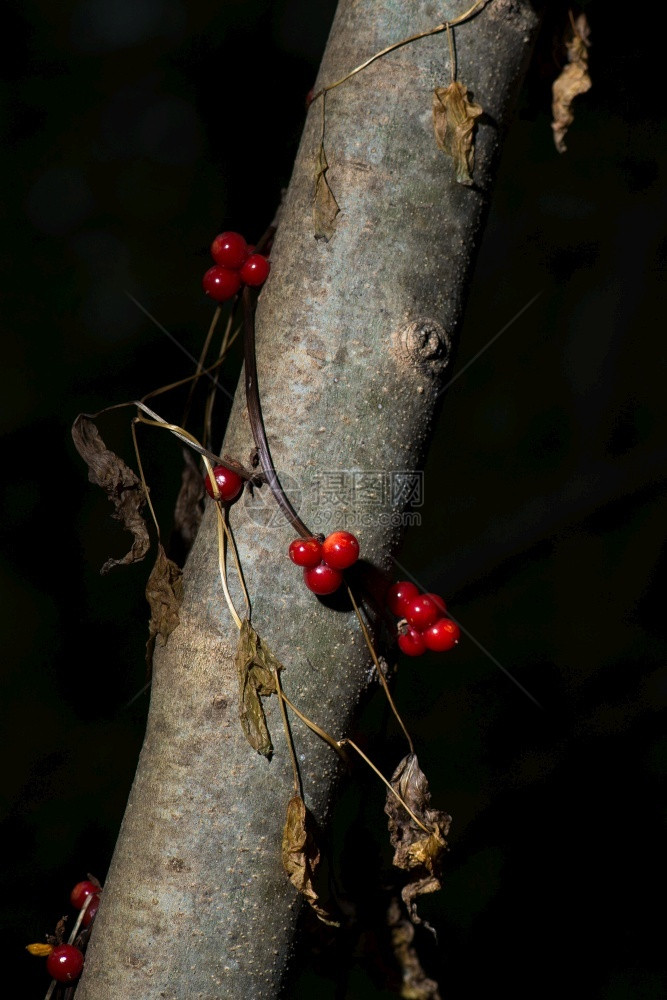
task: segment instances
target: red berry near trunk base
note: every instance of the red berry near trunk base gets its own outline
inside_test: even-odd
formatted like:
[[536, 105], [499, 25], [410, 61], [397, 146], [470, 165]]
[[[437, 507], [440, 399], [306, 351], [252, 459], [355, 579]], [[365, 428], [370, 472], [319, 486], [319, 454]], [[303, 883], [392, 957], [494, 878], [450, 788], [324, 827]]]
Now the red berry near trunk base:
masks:
[[303, 575], [306, 586], [314, 593], [320, 596], [325, 596], [334, 593], [340, 586], [343, 581], [342, 575], [339, 571], [323, 562], [314, 567], [304, 569]]
[[72, 890], [70, 896], [70, 901], [73, 906], [78, 909], [82, 908], [88, 896], [99, 893], [101, 887], [89, 880], [85, 880], [76, 884]]
[[408, 628], [408, 632], [398, 634], [398, 643], [399, 647], [403, 653], [409, 656], [417, 656], [421, 655], [425, 652], [426, 648], [422, 635], [415, 628]]
[[218, 265], [214, 265], [203, 275], [202, 284], [205, 293], [214, 300], [220, 302], [229, 300], [240, 290], [241, 282], [238, 271], [228, 269]]
[[398, 581], [389, 588], [386, 595], [386, 605], [392, 613], [400, 617], [404, 617], [404, 609], [408, 601], [419, 594], [418, 586], [408, 581]]
[[337, 531], [328, 536], [322, 544], [322, 552], [323, 558], [327, 565], [336, 570], [344, 570], [350, 567], [359, 559], [359, 544], [357, 538], [352, 534], [346, 531]]
[[289, 555], [291, 560], [298, 566], [308, 568], [312, 568], [318, 565], [322, 560], [322, 547], [320, 542], [316, 538], [304, 539], [300, 538], [293, 541], [289, 547]]
[[449, 650], [455, 646], [458, 642], [460, 637], [460, 630], [458, 626], [455, 622], [448, 618], [440, 618], [422, 633], [423, 640], [427, 648], [432, 651], [441, 652]]
[[[235, 499], [241, 491], [243, 486], [243, 479], [234, 471], [222, 465], [213, 467], [213, 475], [219, 491], [219, 499], [225, 502], [229, 502]], [[208, 494], [212, 499], [217, 499], [208, 473], [205, 479], [205, 487]]]
[[68, 944], [63, 944], [55, 947], [47, 959], [46, 964], [49, 975], [58, 982], [67, 983], [77, 980], [83, 968], [84, 957], [80, 949]]
[[258, 287], [262, 285], [268, 276], [270, 269], [270, 263], [262, 254], [251, 254], [241, 268], [240, 275], [241, 281], [252, 287]]
[[82, 920], [82, 925], [86, 927], [90, 926], [96, 915], [99, 907], [100, 901], [99, 893], [95, 893], [92, 897], [84, 913]]
[[211, 246], [211, 255], [217, 264], [236, 271], [242, 267], [248, 255], [248, 247], [245, 239], [241, 234], [231, 231], [227, 231], [217, 235]]
[[438, 617], [440, 613], [438, 608], [434, 601], [427, 595], [419, 595], [412, 598], [405, 603], [404, 615], [410, 625], [421, 631], [433, 624]]

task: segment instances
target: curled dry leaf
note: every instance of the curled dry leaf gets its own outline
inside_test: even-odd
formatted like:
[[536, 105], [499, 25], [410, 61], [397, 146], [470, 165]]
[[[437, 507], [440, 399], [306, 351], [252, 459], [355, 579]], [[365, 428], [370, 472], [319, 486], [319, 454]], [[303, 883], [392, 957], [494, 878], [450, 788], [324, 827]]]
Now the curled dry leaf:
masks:
[[568, 129], [574, 120], [572, 105], [574, 98], [590, 89], [592, 84], [588, 69], [588, 54], [590, 30], [585, 13], [580, 13], [576, 19], [571, 19], [565, 40], [567, 56], [567, 62], [552, 86], [552, 126], [556, 149], [562, 153], [566, 151], [565, 136]]
[[37, 942], [38, 943], [33, 943], [26, 946], [26, 950], [32, 955], [38, 957], [47, 957], [54, 950], [54, 946], [52, 944]]
[[385, 811], [389, 818], [388, 824], [391, 844], [394, 849], [393, 864], [409, 873], [408, 881], [401, 894], [412, 920], [416, 923], [422, 923], [417, 913], [415, 900], [418, 895], [435, 891], [441, 887], [440, 876], [442, 860], [447, 847], [446, 838], [452, 818], [446, 813], [430, 807], [430, 793], [427, 780], [420, 768], [415, 754], [408, 754], [399, 764], [391, 779], [391, 786], [430, 832], [429, 834], [416, 823], [393, 794], [388, 791]]
[[392, 951], [401, 977], [397, 987], [398, 994], [405, 1000], [441, 1000], [438, 983], [427, 977], [413, 942], [415, 931], [414, 923], [406, 917], [397, 899], [393, 898], [387, 910], [387, 925], [389, 929]]
[[282, 842], [282, 859], [284, 868], [297, 891], [303, 896], [321, 921], [331, 926], [340, 926], [331, 917], [327, 910], [320, 904], [313, 882], [320, 859], [320, 852], [314, 838], [312, 817], [300, 795], [295, 795], [289, 800]]
[[239, 716], [243, 730], [251, 746], [260, 753], [268, 757], [272, 754], [273, 749], [260, 696], [266, 697], [277, 692], [275, 676], [277, 672], [283, 669], [282, 665], [265, 645], [248, 620], [242, 622], [235, 664], [239, 683]]
[[183, 592], [182, 572], [179, 566], [167, 557], [162, 544], [158, 543], [157, 559], [146, 584], [146, 597], [151, 610], [151, 617], [149, 623], [149, 638], [146, 649], [146, 655], [149, 666], [152, 660], [153, 651], [157, 640], [164, 646], [168, 637], [179, 624], [178, 612], [182, 602]]
[[133, 534], [134, 540], [129, 552], [120, 559], [109, 558], [100, 569], [104, 575], [117, 565], [126, 565], [142, 560], [148, 551], [150, 543], [147, 527], [141, 513], [147, 499], [141, 481], [122, 459], [107, 448], [91, 418], [80, 414], [72, 426], [72, 435], [75, 446], [89, 468], [89, 480], [104, 489], [115, 508], [114, 518], [122, 522], [124, 528]]
[[329, 168], [323, 144], [321, 142], [316, 163], [315, 184], [313, 214], [316, 238], [328, 241], [334, 233], [336, 218], [340, 210], [339, 206], [327, 180], [326, 175]]
[[456, 171], [456, 181], [464, 185], [473, 185], [472, 173], [474, 165], [474, 133], [477, 118], [484, 113], [479, 104], [469, 100], [467, 87], [458, 81], [454, 81], [447, 87], [435, 88], [433, 98], [433, 121], [436, 140], [438, 147], [453, 158]]
[[197, 534], [203, 514], [202, 501], [205, 493], [204, 480], [196, 461], [188, 448], [182, 450], [184, 463], [180, 488], [175, 505], [174, 516], [174, 528], [179, 533], [185, 544], [186, 550], [190, 548]]

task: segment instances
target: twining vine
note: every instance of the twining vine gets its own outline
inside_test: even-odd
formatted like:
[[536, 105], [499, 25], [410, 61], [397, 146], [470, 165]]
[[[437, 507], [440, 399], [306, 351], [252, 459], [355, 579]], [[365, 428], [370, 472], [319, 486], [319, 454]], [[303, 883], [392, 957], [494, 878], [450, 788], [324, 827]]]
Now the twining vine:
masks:
[[[294, 782], [287, 804], [281, 851], [285, 874], [321, 921], [338, 927], [335, 916], [319, 898], [314, 885], [320, 858], [314, 821], [305, 802], [299, 765], [291, 734], [289, 712], [349, 764], [349, 750], [361, 758], [387, 787], [385, 810], [395, 866], [406, 874], [401, 894], [409, 917], [404, 919], [395, 902], [389, 923], [404, 978], [402, 995], [438, 1000], [438, 985], [425, 977], [411, 944], [415, 923], [421, 923], [415, 902], [420, 895], [439, 888], [451, 817], [431, 805], [428, 781], [420, 768], [413, 741], [389, 690], [386, 664], [376, 651], [364, 614], [364, 594], [358, 600], [344, 578], [361, 551], [357, 537], [339, 530], [326, 537], [311, 533], [282, 487], [271, 456], [262, 411], [255, 350], [255, 293], [270, 275], [270, 252], [277, 225], [273, 223], [255, 246], [249, 247], [239, 233], [225, 232], [216, 237], [210, 249], [215, 263], [204, 275], [203, 289], [217, 304], [194, 374], [148, 393], [145, 397], [78, 416], [72, 428], [74, 443], [88, 466], [90, 480], [104, 490], [115, 508], [113, 514], [132, 535], [132, 544], [125, 556], [106, 560], [101, 573], [145, 559], [151, 540], [144, 516], [146, 507], [156, 530], [157, 555], [145, 589], [151, 612], [147, 650], [149, 665], [157, 642], [164, 645], [178, 626], [183, 587], [181, 567], [167, 555], [144, 472], [137, 435], [138, 425], [169, 431], [183, 446], [183, 480], [175, 508], [174, 524], [189, 547], [198, 531], [206, 492], [215, 506], [219, 572], [224, 599], [240, 636], [235, 661], [238, 683], [238, 716], [245, 737], [254, 750], [270, 759], [274, 749], [262, 703], [263, 698], [277, 697]], [[352, 738], [329, 734], [294, 703], [284, 688], [283, 674], [290, 675], [252, 624], [252, 606], [229, 518], [230, 509], [244, 489], [269, 488], [280, 510], [298, 535], [288, 550], [311, 592], [323, 597], [345, 586], [384, 695], [406, 739], [408, 751], [388, 780]], [[321, 129], [316, 157], [313, 211], [316, 238], [331, 239], [341, 208], [326, 175], [329, 167], [325, 146], [328, 94], [392, 51], [426, 37], [446, 32], [449, 50], [450, 83], [433, 90], [433, 127], [437, 146], [452, 159], [458, 184], [473, 185], [475, 128], [483, 110], [458, 78], [454, 28], [478, 15], [492, 0], [477, 0], [461, 15], [384, 47], [336, 81], [320, 88], [307, 102], [320, 101]], [[386, 592], [386, 610], [397, 617], [396, 638], [400, 650], [409, 657], [454, 648], [460, 635], [439, 594], [423, 594], [409, 581], [397, 581]], [[28, 945], [30, 953], [45, 958], [52, 980], [45, 999], [70, 1000], [83, 963], [88, 939], [103, 889], [98, 880], [91, 876], [73, 888], [70, 902], [80, 911], [67, 941], [64, 917], [44, 943]], [[243, 344], [246, 403], [255, 446], [251, 469], [227, 454], [222, 465], [211, 442], [218, 373], [239, 336]], [[564, 135], [573, 121], [572, 100], [591, 86], [588, 70], [589, 30], [585, 15], [569, 12], [564, 37], [566, 61], [553, 85], [553, 129], [557, 150], [564, 151]], [[95, 422], [106, 413], [126, 407], [134, 409], [131, 429], [138, 475], [104, 443]], [[188, 385], [188, 392], [180, 425], [163, 419], [146, 401]], [[186, 428], [196, 389], [206, 377], [210, 383], [205, 401], [201, 441]], [[206, 364], [226, 302], [231, 304], [215, 361]], [[243, 608], [236, 608], [227, 582], [230, 555], [242, 596]]]

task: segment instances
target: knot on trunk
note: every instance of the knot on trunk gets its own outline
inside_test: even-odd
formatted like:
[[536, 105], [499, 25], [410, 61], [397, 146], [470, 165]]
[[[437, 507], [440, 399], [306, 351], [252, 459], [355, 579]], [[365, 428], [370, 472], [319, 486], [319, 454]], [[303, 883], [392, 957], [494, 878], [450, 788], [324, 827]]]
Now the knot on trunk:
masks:
[[451, 340], [445, 329], [436, 319], [420, 317], [408, 323], [396, 336], [396, 346], [401, 357], [420, 370], [435, 375], [440, 374], [448, 364], [451, 352]]

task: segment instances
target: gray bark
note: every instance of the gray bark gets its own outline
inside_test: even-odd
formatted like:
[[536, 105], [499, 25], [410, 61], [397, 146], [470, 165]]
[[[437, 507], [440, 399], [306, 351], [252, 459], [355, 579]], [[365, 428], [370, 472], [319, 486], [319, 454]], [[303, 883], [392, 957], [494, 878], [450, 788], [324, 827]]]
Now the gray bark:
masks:
[[[456, 30], [458, 74], [487, 112], [478, 129], [474, 189], [455, 184], [451, 161], [436, 148], [431, 125], [432, 88], [449, 83], [449, 55], [445, 33], [405, 45], [327, 95], [326, 145], [330, 182], [342, 209], [330, 243], [314, 240], [312, 219], [313, 165], [319, 144], [320, 106], [311, 106], [275, 243], [270, 280], [259, 298], [257, 337], [259, 384], [275, 465], [303, 488], [294, 498], [306, 523], [324, 533], [342, 526], [342, 516], [319, 505], [310, 484], [320, 470], [396, 470], [417, 468], [451, 356], [503, 128], [522, 77], [538, 18], [524, 0], [493, 0], [476, 18]], [[292, 778], [275, 697], [264, 702], [276, 752], [271, 762], [256, 754], [244, 740], [237, 718], [237, 683], [233, 662], [238, 634], [224, 603], [218, 573], [215, 518], [209, 509], [186, 567], [181, 624], [155, 656], [151, 705], [145, 740], [76, 1000], [274, 998], [293, 949], [299, 901], [280, 864], [281, 831]], [[331, 610], [308, 592], [285, 554], [294, 532], [280, 516], [266, 528], [257, 524], [244, 497], [230, 514], [252, 600], [254, 626], [284, 664], [283, 683], [289, 697], [334, 736], [344, 735], [361, 696], [373, 682], [369, 659], [354, 614]], [[341, 0], [317, 84], [332, 83], [376, 50], [461, 12], [462, 5], [422, 0]], [[339, 764], [331, 750], [293, 719], [306, 800], [320, 822], [325, 824]], [[387, 572], [402, 529], [384, 523], [378, 511], [356, 528], [365, 561]], [[252, 441], [241, 385], [237, 392], [223, 451], [247, 462]]]

